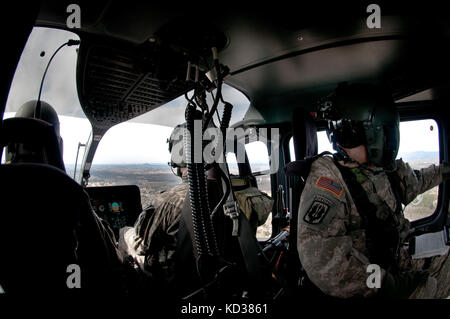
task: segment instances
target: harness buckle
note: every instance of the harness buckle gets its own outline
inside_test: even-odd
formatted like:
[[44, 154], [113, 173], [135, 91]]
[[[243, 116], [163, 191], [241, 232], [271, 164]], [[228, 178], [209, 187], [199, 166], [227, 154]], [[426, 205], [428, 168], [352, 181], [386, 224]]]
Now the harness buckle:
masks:
[[232, 236], [238, 236], [239, 228], [239, 218], [238, 220], [239, 214], [239, 210], [237, 202], [233, 200], [228, 200], [223, 206], [224, 214], [230, 218], [231, 218], [233, 223]]

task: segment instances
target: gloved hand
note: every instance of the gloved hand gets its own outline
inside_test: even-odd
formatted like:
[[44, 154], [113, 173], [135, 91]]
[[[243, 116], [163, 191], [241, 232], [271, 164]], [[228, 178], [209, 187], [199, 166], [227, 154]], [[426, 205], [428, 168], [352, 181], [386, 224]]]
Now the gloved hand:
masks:
[[403, 272], [393, 273], [387, 272], [380, 289], [378, 293], [378, 297], [382, 298], [395, 299], [405, 299], [409, 298], [414, 291], [418, 287], [426, 282], [429, 276], [429, 271], [410, 271], [408, 272]]
[[449, 179], [450, 177], [450, 164], [447, 162], [443, 162], [443, 179], [446, 180], [444, 179]]

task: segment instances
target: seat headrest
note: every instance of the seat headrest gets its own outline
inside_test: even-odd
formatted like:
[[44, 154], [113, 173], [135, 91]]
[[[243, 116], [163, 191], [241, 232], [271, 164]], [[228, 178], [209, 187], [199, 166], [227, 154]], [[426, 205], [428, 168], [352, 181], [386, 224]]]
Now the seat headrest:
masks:
[[309, 173], [311, 166], [311, 161], [307, 160], [296, 160], [298, 161], [293, 161], [286, 164], [284, 168], [285, 174], [288, 176], [298, 176], [302, 177], [306, 180], [307, 177]]
[[317, 128], [313, 118], [310, 113], [309, 113], [302, 108], [298, 108], [293, 111], [293, 116], [292, 129], [294, 144], [295, 155], [297, 160], [302, 160], [317, 155], [318, 151], [317, 132]]
[[65, 168], [58, 139], [53, 126], [45, 121], [33, 118], [16, 117], [3, 120], [1, 128], [0, 143], [2, 149], [11, 144], [20, 144], [29, 145], [43, 150], [49, 165], [51, 165], [65, 171]]

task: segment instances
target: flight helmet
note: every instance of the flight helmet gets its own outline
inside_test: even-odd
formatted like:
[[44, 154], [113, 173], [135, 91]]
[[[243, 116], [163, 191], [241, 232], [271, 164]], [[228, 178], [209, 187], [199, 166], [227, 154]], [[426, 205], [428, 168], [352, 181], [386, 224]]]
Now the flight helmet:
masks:
[[388, 170], [395, 170], [395, 160], [397, 156], [400, 142], [399, 121], [399, 116], [390, 93], [386, 88], [375, 85], [358, 83], [351, 84], [345, 83], [340, 83], [332, 94], [320, 102], [318, 117], [327, 120], [327, 135], [334, 148], [345, 161], [350, 161], [349, 157], [342, 148], [353, 148], [362, 145], [366, 146], [370, 163]]

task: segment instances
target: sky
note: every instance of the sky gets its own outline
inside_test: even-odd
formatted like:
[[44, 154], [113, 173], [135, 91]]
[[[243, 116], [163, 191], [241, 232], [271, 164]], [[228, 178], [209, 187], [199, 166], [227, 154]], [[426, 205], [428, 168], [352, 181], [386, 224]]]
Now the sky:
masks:
[[[173, 101], [155, 110], [124, 123], [119, 124], [109, 130], [104, 137], [97, 150], [93, 164], [146, 163], [167, 163], [170, 159], [166, 141], [175, 125], [184, 122], [184, 110], [186, 103], [184, 96]], [[64, 47], [55, 57], [49, 68], [43, 89], [42, 99], [52, 105], [58, 113], [61, 124], [61, 135], [64, 141], [64, 162], [72, 165], [75, 161], [78, 143], [86, 143], [90, 133], [91, 127], [82, 110], [78, 97], [75, 80], [77, 55], [76, 47]], [[12, 83], [6, 107], [6, 112], [4, 118], [14, 116], [14, 112], [24, 103], [37, 97], [42, 75], [49, 59], [57, 47], [69, 39], [78, 39], [77, 35], [67, 31], [42, 28], [34, 28], [23, 52]], [[417, 121], [413, 123], [401, 123], [401, 142], [399, 156], [405, 153], [415, 151], [438, 151], [438, 132], [436, 123], [432, 121]], [[240, 92], [230, 87], [225, 85], [223, 89], [223, 98], [234, 105], [231, 124], [242, 119], [249, 105], [248, 99]], [[325, 133], [321, 132], [318, 137], [319, 145], [319, 152], [326, 150], [332, 151]], [[268, 153], [259, 147], [251, 147], [248, 151], [252, 153], [251, 158], [263, 158]], [[220, 115], [223, 107], [219, 105]]]

